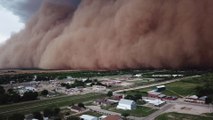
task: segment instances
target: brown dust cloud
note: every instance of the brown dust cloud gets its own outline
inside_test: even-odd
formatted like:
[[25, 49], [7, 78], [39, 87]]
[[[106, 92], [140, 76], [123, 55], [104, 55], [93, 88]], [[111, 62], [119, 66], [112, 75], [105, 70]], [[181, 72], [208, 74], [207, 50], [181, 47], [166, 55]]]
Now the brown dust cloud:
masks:
[[169, 68], [202, 67], [213, 68], [213, 0], [82, 0], [80, 4], [76, 7], [63, 4], [59, 2], [51, 2], [51, 0], [45, 0], [39, 10], [26, 24], [25, 28], [18, 33], [14, 34], [7, 42], [0, 46], [0, 68], [33, 68], [56, 69], [69, 69], [78, 70], [82, 69], [91, 70], [105, 70], [136, 68]]

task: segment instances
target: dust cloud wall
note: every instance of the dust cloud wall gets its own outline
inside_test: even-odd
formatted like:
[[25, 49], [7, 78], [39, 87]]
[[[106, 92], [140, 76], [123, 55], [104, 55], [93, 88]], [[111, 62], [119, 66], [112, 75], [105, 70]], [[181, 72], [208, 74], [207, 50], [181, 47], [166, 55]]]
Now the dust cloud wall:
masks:
[[81, 69], [96, 70], [111, 69], [142, 68], [171, 68], [200, 67], [213, 68], [213, 0], [83, 0], [77, 7], [51, 2], [47, 0], [43, 4], [38, 12], [31, 19], [26, 25], [25, 29], [14, 35], [3, 45], [0, 48], [0, 68], [34, 68], [57, 69]]

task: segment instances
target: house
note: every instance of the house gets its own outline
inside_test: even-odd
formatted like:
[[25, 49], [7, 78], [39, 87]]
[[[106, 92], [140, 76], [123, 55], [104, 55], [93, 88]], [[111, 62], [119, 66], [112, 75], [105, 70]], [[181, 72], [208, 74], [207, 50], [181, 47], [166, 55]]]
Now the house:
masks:
[[110, 115], [106, 117], [102, 120], [124, 120], [118, 115]]
[[198, 96], [194, 95], [186, 97], [184, 101], [186, 102], [197, 103], [205, 104], [206, 102], [206, 100], [207, 96], [204, 96], [199, 98]]
[[130, 110], [136, 109], [136, 104], [133, 100], [121, 99], [118, 104], [117, 109]]
[[158, 98], [158, 96], [162, 93], [158, 92], [157, 92], [154, 90], [146, 92], [148, 93], [148, 97]]
[[94, 101], [94, 104], [98, 105], [102, 105], [105, 106], [114, 104], [114, 102], [110, 101], [109, 100], [105, 98], [106, 99], [96, 99], [98, 100]]
[[80, 118], [82, 120], [98, 120], [98, 118], [94, 116], [88, 115], [81, 115]]

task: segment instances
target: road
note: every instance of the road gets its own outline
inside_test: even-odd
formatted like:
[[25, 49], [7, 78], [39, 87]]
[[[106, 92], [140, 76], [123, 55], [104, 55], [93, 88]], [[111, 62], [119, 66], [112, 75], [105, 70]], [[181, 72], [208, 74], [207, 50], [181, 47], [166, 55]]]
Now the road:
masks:
[[157, 111], [143, 119], [144, 120], [154, 120], [156, 117], [160, 115], [167, 110], [173, 107], [175, 105], [173, 104], [166, 104], [166, 105]]
[[70, 100], [70, 104], [74, 101], [78, 101], [82, 102], [82, 99], [86, 99], [87, 97], [89, 99], [94, 96], [94, 98], [95, 98], [100, 95], [96, 94], [91, 95], [85, 94], [87, 95], [75, 96], [64, 96], [50, 99], [34, 101], [22, 103], [15, 104], [2, 106], [0, 108], [0, 115], [15, 113], [16, 111], [21, 112], [32, 111], [34, 109], [40, 108], [40, 107], [44, 108], [50, 105], [55, 105], [65, 102], [69, 102]]
[[160, 82], [148, 85], [141, 86], [137, 87], [131, 88], [120, 90], [114, 91], [113, 94], [116, 94], [122, 92], [130, 91], [140, 89], [152, 87], [160, 85], [168, 84], [171, 83], [183, 80], [184, 79], [192, 78], [197, 77], [201, 77], [198, 75], [194, 75], [196, 76], [192, 76], [180, 78], [167, 81]]

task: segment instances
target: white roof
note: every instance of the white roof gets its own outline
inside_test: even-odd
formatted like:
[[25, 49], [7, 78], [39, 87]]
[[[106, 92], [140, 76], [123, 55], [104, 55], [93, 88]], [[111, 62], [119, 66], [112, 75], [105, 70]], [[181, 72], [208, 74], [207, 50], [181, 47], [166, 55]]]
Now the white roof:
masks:
[[86, 120], [97, 120], [97, 117], [89, 115], [81, 115], [80, 118]]
[[148, 94], [153, 94], [158, 95], [162, 93], [158, 92], [157, 92], [154, 90], [150, 91], [148, 91]]
[[121, 99], [119, 102], [119, 104], [123, 104], [130, 105], [135, 102], [132, 100], [125, 99]]
[[164, 88], [166, 86], [164, 85], [159, 85], [161, 86], [157, 86], [157, 88]]
[[188, 98], [192, 99], [198, 99], [198, 96], [194, 95], [193, 95]]
[[144, 101], [145, 101], [156, 106], [160, 105], [164, 103], [166, 102], [159, 99], [152, 100], [150, 99], [144, 99]]

